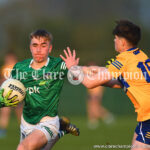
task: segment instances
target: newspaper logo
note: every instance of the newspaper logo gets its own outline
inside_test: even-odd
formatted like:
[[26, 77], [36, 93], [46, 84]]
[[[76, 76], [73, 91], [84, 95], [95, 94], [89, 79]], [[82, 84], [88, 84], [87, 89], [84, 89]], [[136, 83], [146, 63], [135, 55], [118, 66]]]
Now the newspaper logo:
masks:
[[74, 85], [78, 85], [82, 82], [84, 78], [84, 74], [81, 67], [77, 66], [72, 66], [69, 70], [67, 76], [70, 83]]

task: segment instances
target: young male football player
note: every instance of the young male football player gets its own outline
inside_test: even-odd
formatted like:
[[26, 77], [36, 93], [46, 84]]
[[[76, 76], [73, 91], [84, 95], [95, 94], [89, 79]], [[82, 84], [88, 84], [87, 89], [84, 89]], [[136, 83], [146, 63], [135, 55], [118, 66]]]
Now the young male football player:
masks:
[[[52, 47], [52, 35], [44, 30], [38, 30], [30, 34], [30, 49], [33, 59], [28, 59], [17, 63], [14, 67], [12, 71], [12, 77], [21, 81], [27, 89], [26, 94], [25, 101], [24, 99], [25, 104], [23, 110], [23, 114], [21, 120], [21, 141], [17, 149], [20, 150], [25, 150], [46, 149], [50, 149], [53, 145], [59, 138], [58, 136], [62, 136], [65, 132], [70, 132], [73, 134], [79, 134], [79, 131], [73, 126], [69, 127], [70, 123], [64, 121], [66, 120], [61, 120], [62, 123], [66, 123], [65, 128], [63, 133], [59, 131], [60, 128], [59, 117], [57, 116], [58, 112], [58, 106], [60, 93], [64, 82], [64, 77], [66, 76], [67, 70], [65, 64], [62, 59], [49, 56], [49, 53], [51, 53]], [[77, 60], [74, 65], [78, 64]]]
[[[108, 86], [114, 88], [119, 88], [123, 87], [125, 92], [128, 96], [134, 105], [135, 109], [137, 113], [137, 118], [138, 124], [135, 130], [132, 143], [132, 150], [150, 150], [150, 135], [149, 137], [150, 129], [150, 60], [146, 54], [140, 49], [137, 46], [141, 38], [141, 33], [140, 28], [136, 25], [129, 21], [122, 20], [117, 22], [117, 24], [113, 31], [114, 37], [114, 43], [116, 51], [120, 53], [120, 54], [116, 56], [116, 59], [108, 68], [95, 66], [91, 67], [81, 67], [85, 74], [84, 79], [82, 83], [88, 88], [92, 88], [96, 87], [100, 85]], [[65, 62], [67, 67], [70, 68], [76, 60], [72, 55], [70, 50], [68, 47], [68, 52], [64, 51], [66, 56], [66, 58], [60, 55]], [[93, 72], [89, 79], [88, 71]], [[76, 76], [75, 72], [72, 72], [73, 75]], [[92, 81], [91, 79], [92, 76]]]

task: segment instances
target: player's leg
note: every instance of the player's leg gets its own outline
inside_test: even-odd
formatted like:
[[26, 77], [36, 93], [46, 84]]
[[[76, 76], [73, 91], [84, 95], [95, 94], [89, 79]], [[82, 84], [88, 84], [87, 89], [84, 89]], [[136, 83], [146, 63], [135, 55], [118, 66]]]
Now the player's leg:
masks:
[[3, 107], [5, 108], [1, 108], [0, 111], [0, 137], [2, 137], [6, 136], [6, 131], [9, 121], [11, 108], [7, 107]]
[[90, 94], [88, 99], [87, 104], [88, 122], [88, 126], [90, 129], [94, 129], [98, 127], [99, 125], [99, 121], [100, 119], [106, 123], [107, 124], [109, 124], [113, 122], [114, 121], [114, 117], [112, 113], [107, 110], [107, 109], [102, 106], [102, 99], [101, 95], [96, 94], [98, 95], [96, 95], [92, 94], [94, 95]]
[[136, 132], [135, 131], [133, 137], [132, 142], [132, 144], [133, 146], [136, 140], [137, 136]]
[[21, 118], [23, 107], [23, 103], [19, 103], [17, 106], [16, 108], [15, 106], [15, 111], [17, 118], [18, 122], [20, 123], [21, 122]]
[[99, 100], [96, 96], [91, 94], [91, 96], [89, 93], [87, 103], [87, 108], [88, 122], [88, 127], [91, 129], [97, 128], [99, 124], [100, 113], [100, 109]]
[[96, 95], [100, 98], [96, 98], [99, 100], [99, 112], [100, 110], [99, 114], [99, 118], [103, 120], [106, 124], [109, 124], [113, 122], [114, 121], [114, 117], [112, 113], [103, 106], [102, 101], [102, 99], [104, 90], [101, 86], [99, 95]]
[[59, 133], [58, 134], [55, 139], [54, 139], [47, 143], [47, 144], [44, 148], [44, 150], [51, 150], [53, 146], [54, 146], [57, 141], [65, 135], [70, 133], [71, 134], [77, 136], [79, 136], [80, 132], [78, 128], [76, 128], [76, 126], [72, 124], [71, 124], [69, 119], [65, 117], [63, 117], [59, 119], [60, 125]]
[[139, 122], [139, 123], [136, 128], [135, 131], [132, 142], [132, 146], [131, 150], [150, 150], [150, 138], [149, 134], [150, 128], [150, 120], [143, 122]]
[[114, 115], [100, 104], [100, 117], [106, 124], [110, 124], [114, 122], [115, 118], [114, 120]]
[[89, 96], [89, 98], [87, 102], [87, 105], [88, 117], [90, 121], [99, 119], [100, 115], [100, 111], [99, 100], [97, 97], [92, 95], [93, 96]]
[[[50, 141], [47, 141], [47, 137], [45, 142], [45, 137], [46, 137], [44, 133], [39, 130], [36, 130], [34, 131], [32, 133], [25, 137], [24, 138], [22, 134], [21, 137], [21, 142], [18, 146], [17, 150], [29, 150], [27, 149], [32, 150], [34, 150], [36, 146], [36, 150], [38, 149], [43, 150], [51, 150], [51, 149], [60, 138], [61, 137], [57, 135], [55, 139], [51, 139]], [[34, 132], [36, 131], [40, 131], [39, 134], [40, 132], [43, 133], [42, 137], [40, 133], [40, 135], [36, 132]], [[34, 138], [33, 144], [31, 141], [33, 140], [31, 139], [35, 137], [33, 136], [39, 137], [35, 139]], [[39, 145], [35, 144], [38, 142], [37, 141], [41, 140], [40, 138], [42, 138], [42, 141], [39, 141], [41, 142], [37, 144]]]
[[[136, 140], [136, 139], [138, 135], [135, 133], [134, 134], [132, 142], [132, 146], [131, 150], [150, 150], [150, 145], [145, 144]], [[149, 149], [148, 147], [149, 145]]]
[[[52, 140], [55, 139], [58, 134], [59, 126], [59, 120], [58, 116], [54, 117], [45, 116], [47, 117], [43, 117], [39, 123], [35, 125], [29, 124], [29, 123], [25, 121], [23, 117], [21, 117], [21, 127], [20, 125], [21, 131], [21, 137], [20, 141], [21, 141], [18, 147], [18, 150], [22, 150], [26, 149], [28, 150], [41, 149], [45, 148], [46, 144]], [[34, 138], [34, 141], [31, 139]], [[38, 141], [41, 140], [40, 142]]]
[[17, 150], [39, 150], [48, 142], [46, 137], [44, 133], [42, 131], [38, 130], [35, 130], [25, 138], [18, 146]]
[[88, 106], [87, 110], [88, 112], [88, 116], [89, 124], [88, 122], [89, 128], [93, 128], [93, 129], [97, 127], [98, 127], [99, 123], [99, 121], [100, 119], [106, 123], [107, 124], [109, 124], [113, 122], [114, 121], [114, 117], [112, 113], [107, 110], [102, 104], [102, 99], [101, 95], [91, 95], [89, 98], [87, 108]]
[[[29, 123], [24, 120], [23, 115], [21, 118], [20, 133], [20, 142], [18, 146], [17, 150], [30, 150], [35, 149], [35, 146], [38, 150], [40, 146], [40, 149], [45, 143], [46, 145], [47, 139], [44, 133], [41, 131], [37, 129], [36, 130], [36, 125], [29, 124]], [[38, 140], [40, 141], [38, 144]]]

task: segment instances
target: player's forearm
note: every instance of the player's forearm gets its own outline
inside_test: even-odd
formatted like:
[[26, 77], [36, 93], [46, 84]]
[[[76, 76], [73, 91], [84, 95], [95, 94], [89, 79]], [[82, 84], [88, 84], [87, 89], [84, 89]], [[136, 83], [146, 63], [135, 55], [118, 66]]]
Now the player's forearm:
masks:
[[95, 74], [99, 72], [102, 68], [105, 69], [103, 68], [107, 69], [104, 67], [92, 66], [86, 67], [88, 66], [82, 66], [82, 70], [84, 74], [88, 74], [91, 73]]
[[86, 87], [92, 89], [90, 88], [95, 88], [99, 86], [103, 86], [108, 80], [96, 79], [92, 80], [87, 77], [84, 77], [84, 81], [83, 79], [82, 84]]
[[90, 88], [94, 88], [98, 86], [106, 86], [114, 88], [120, 88], [117, 84], [117, 83], [111, 81], [112, 79], [112, 77], [107, 68], [103, 67], [93, 66], [88, 67], [84, 66], [75, 66], [70, 70], [72, 75], [77, 78], [79, 78], [79, 73], [81, 69], [82, 71], [84, 76], [83, 79], [82, 83], [85, 87]]
[[105, 83], [106, 83], [112, 79], [111, 75], [110, 74], [107, 69], [108, 68], [102, 67], [93, 66], [91, 67], [82, 67], [82, 69], [84, 73], [84, 78], [82, 82], [83, 85], [88, 88], [94, 88], [101, 85], [105, 85]]
[[122, 88], [123, 87], [121, 83], [117, 80], [113, 79], [114, 80], [111, 80], [107, 82], [104, 84], [102, 85], [104, 86], [112, 88]]

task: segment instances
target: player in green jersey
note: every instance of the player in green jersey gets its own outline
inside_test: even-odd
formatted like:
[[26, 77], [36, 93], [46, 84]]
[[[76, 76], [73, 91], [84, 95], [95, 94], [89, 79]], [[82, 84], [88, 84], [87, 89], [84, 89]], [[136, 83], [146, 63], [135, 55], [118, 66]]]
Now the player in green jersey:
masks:
[[[44, 30], [38, 30], [30, 34], [31, 43], [30, 41], [30, 49], [33, 59], [28, 59], [18, 63], [14, 67], [12, 73], [12, 77], [21, 81], [27, 89], [26, 94], [25, 100], [25, 104], [23, 110], [23, 114], [21, 120], [21, 141], [17, 149], [20, 150], [25, 150], [30, 149], [28, 150], [43, 149], [47, 149], [51, 148], [53, 144], [58, 140], [58, 135], [60, 127], [59, 118], [57, 115], [58, 113], [59, 96], [64, 82], [64, 78], [67, 74], [67, 70], [64, 62], [59, 58], [49, 56], [49, 53], [51, 53], [52, 47], [52, 35]], [[69, 129], [68, 122], [67, 124], [67, 128], [66, 132], [70, 132], [70, 130], [75, 131], [78, 135], [78, 131], [72, 126], [74, 129]], [[77, 61], [75, 65], [78, 63]]]

